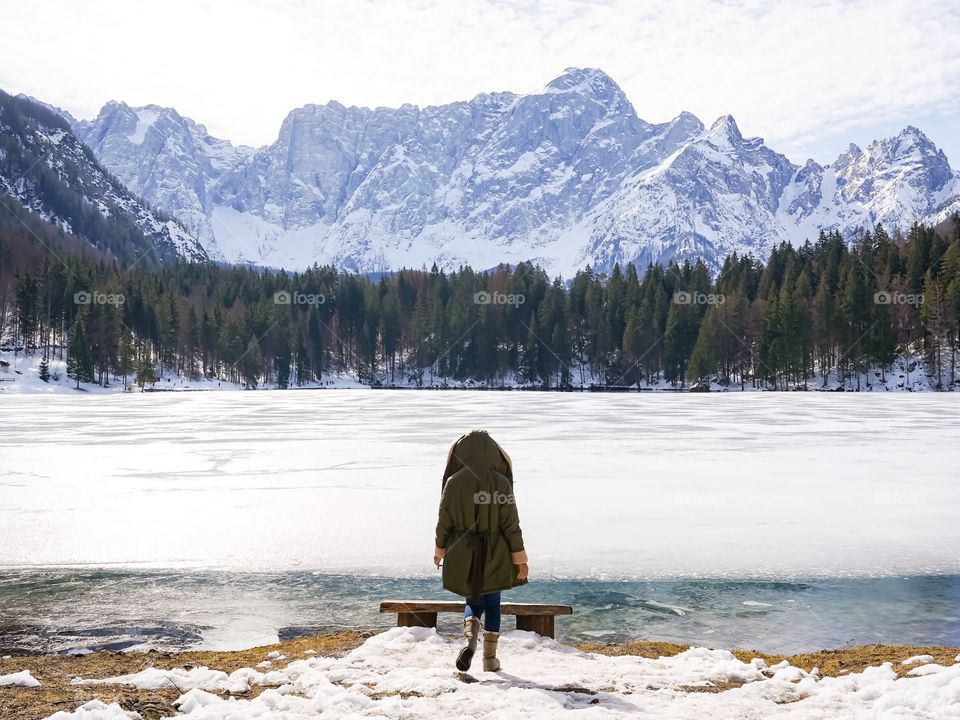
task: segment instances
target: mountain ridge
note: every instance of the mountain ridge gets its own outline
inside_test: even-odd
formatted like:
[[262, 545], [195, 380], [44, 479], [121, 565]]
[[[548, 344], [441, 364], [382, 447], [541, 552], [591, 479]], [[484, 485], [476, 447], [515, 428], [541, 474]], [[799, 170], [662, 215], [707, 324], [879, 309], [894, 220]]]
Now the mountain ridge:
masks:
[[296, 269], [324, 262], [355, 271], [377, 272], [422, 265], [492, 267], [501, 262], [538, 261], [552, 273], [568, 275], [587, 263], [606, 271], [616, 262], [639, 264], [702, 257], [715, 270], [728, 252], [752, 253], [763, 259], [780, 240], [798, 243], [835, 228], [848, 237], [878, 223], [904, 230], [914, 221], [937, 222], [960, 208], [960, 181], [943, 153], [914, 126], [862, 148], [853, 146], [831, 163], [796, 165], [755, 137], [744, 137], [732, 115], [722, 115], [708, 127], [686, 110], [665, 124], [643, 121], [619, 86], [601, 70], [570, 68], [534, 93], [480, 93], [472, 99], [442, 105], [365, 108], [332, 101], [295, 108], [286, 115], [274, 143], [253, 149], [211, 136], [203, 125], [160, 106], [129, 107], [111, 100], [93, 120], [73, 120], [73, 129], [104, 165], [153, 205], [179, 218], [214, 259]]
[[178, 222], [153, 209], [98, 163], [92, 151], [73, 134], [68, 121], [51, 107], [28, 98], [14, 97], [0, 91], [0, 190], [28, 211], [66, 233], [81, 238], [99, 250], [129, 264], [144, 261], [148, 264], [170, 262], [181, 258], [207, 260], [206, 253]]

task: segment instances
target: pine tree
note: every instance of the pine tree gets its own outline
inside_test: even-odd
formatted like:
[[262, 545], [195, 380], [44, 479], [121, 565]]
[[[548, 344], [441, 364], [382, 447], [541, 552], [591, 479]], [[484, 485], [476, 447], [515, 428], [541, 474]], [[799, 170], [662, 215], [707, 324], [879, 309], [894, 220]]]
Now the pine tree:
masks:
[[395, 382], [397, 352], [401, 341], [401, 322], [400, 299], [397, 286], [393, 285], [388, 288], [382, 285], [385, 289], [382, 302], [383, 308], [381, 319], [381, 332], [384, 360], [389, 361], [390, 377], [391, 384]]
[[251, 337], [241, 360], [242, 376], [244, 381], [249, 389], [256, 389], [263, 369], [261, 357], [261, 349], [256, 337]]
[[82, 317], [78, 317], [71, 331], [68, 349], [67, 370], [67, 376], [77, 381], [75, 387], [79, 390], [81, 382], [94, 382], [94, 371], [86, 336]]
[[136, 372], [136, 381], [142, 392], [147, 383], [154, 384], [158, 379], [155, 366], [148, 354], [145, 354], [138, 366]]
[[321, 380], [326, 371], [325, 354], [323, 339], [323, 334], [317, 306], [315, 305], [311, 307], [308, 315], [307, 332], [307, 348], [313, 373], [317, 380]]
[[277, 384], [280, 389], [287, 389], [290, 383], [291, 369], [293, 359], [288, 328], [284, 325], [277, 328], [275, 341], [276, 345], [274, 360], [277, 380]]
[[778, 381], [783, 370], [785, 351], [785, 341], [783, 309], [778, 299], [774, 297], [763, 305], [764, 309], [757, 358], [760, 367], [759, 372], [763, 377], [767, 385], [778, 388]]
[[718, 327], [718, 306], [714, 306], [708, 309], [700, 328], [697, 338], [692, 351], [686, 376], [693, 382], [710, 379], [716, 371], [716, 349], [719, 332]]
[[790, 293], [788, 302], [790, 309], [791, 325], [789, 329], [793, 348], [792, 359], [792, 369], [794, 380], [802, 382], [803, 388], [807, 390], [807, 382], [813, 373], [813, 292], [811, 278], [808, 269], [804, 268], [799, 274]]
[[302, 331], [298, 328], [294, 348], [294, 364], [295, 382], [299, 388], [312, 380], [311, 365], [304, 341]]
[[628, 316], [622, 341], [622, 350], [623, 360], [626, 367], [624, 374], [624, 380], [628, 385], [639, 384], [640, 374], [638, 368], [643, 352], [638, 314], [635, 310]]
[[[943, 298], [944, 306], [944, 323], [947, 329], [948, 338], [947, 347], [950, 352], [950, 381], [951, 387], [955, 388], [957, 383], [957, 356], [960, 351], [960, 242], [955, 241], [944, 255], [942, 275], [942, 281], [946, 287]], [[960, 234], [960, 214], [956, 219], [956, 231]]]
[[687, 372], [687, 365], [694, 346], [696, 342], [699, 329], [699, 307], [692, 303], [682, 303], [674, 301], [670, 308], [663, 340], [664, 346], [664, 375], [665, 379], [675, 385], [684, 385]]
[[540, 356], [541, 350], [535, 326], [535, 318], [534, 323], [528, 326], [527, 336], [522, 348], [518, 369], [518, 376], [521, 381], [528, 384], [532, 384], [537, 383], [540, 379], [538, 369], [540, 362]]
[[926, 332], [924, 348], [927, 362], [931, 364], [937, 380], [936, 385], [937, 389], [942, 389], [943, 381], [942, 352], [946, 326], [945, 300], [939, 280], [929, 270], [926, 274], [923, 289], [923, 302], [921, 312], [921, 317]]
[[127, 385], [127, 377], [136, 370], [136, 357], [132, 334], [125, 327], [121, 333], [116, 372], [122, 376], [123, 387], [126, 391]]
[[188, 376], [192, 379], [196, 379], [200, 374], [201, 369], [198, 363], [201, 346], [201, 324], [197, 315], [196, 309], [192, 303], [189, 307], [187, 315], [187, 326], [185, 342], [182, 343], [187, 356], [185, 365]]
[[39, 365], [38, 374], [40, 380], [46, 383], [50, 380], [51, 376], [49, 368], [49, 362], [48, 357], [45, 353]]
[[[27, 272], [22, 275], [18, 273], [15, 279], [16, 311], [16, 318], [19, 334], [26, 352], [30, 352], [35, 342], [40, 320], [39, 311], [40, 290], [37, 278], [31, 272]], [[15, 345], [18, 339], [15, 337]]]

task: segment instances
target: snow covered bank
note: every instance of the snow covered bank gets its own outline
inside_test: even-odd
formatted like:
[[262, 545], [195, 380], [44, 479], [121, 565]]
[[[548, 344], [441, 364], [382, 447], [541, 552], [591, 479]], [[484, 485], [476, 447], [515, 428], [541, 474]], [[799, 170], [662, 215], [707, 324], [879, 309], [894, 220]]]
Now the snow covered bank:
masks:
[[[653, 659], [625, 656], [613, 657], [581, 652], [525, 631], [504, 633], [500, 653], [504, 669], [499, 673], [481, 673], [478, 662], [469, 676], [461, 676], [452, 669], [458, 643], [425, 628], [395, 628], [374, 637], [342, 658], [316, 657], [294, 660], [266, 673], [247, 668], [228, 675], [205, 667], [171, 670], [146, 669], [138, 673], [100, 680], [76, 679], [75, 684], [124, 684], [140, 688], [177, 687], [184, 691], [175, 703], [181, 714], [200, 720], [241, 720], [278, 716], [290, 720], [324, 717], [435, 718], [459, 717], [554, 718], [571, 712], [585, 718], [650, 717], [700, 720], [705, 717], [740, 718], [784, 718], [945, 717], [960, 714], [960, 665], [920, 665], [910, 676], [898, 678], [890, 663], [841, 676], [821, 678], [817, 670], [789, 666], [786, 661], [768, 668], [760, 658], [745, 664], [728, 651], [692, 648], [678, 655]], [[50, 716], [55, 720], [128, 720], [136, 717], [113, 705], [93, 701], [72, 712], [60, 712]], [[223, 698], [212, 691], [242, 692], [254, 685], [270, 686], [253, 699]]]
[[[50, 380], [44, 381], [39, 377], [42, 356], [0, 351], [0, 394], [50, 394], [54, 393], [91, 394], [119, 393], [125, 390], [140, 392], [133, 375], [128, 376], [126, 389], [121, 378], [111, 377], [109, 386], [82, 382], [79, 391], [66, 372], [66, 361], [53, 358], [49, 361]], [[932, 391], [936, 386], [936, 378], [928, 377], [923, 358], [911, 353], [900, 357], [887, 369], [872, 368], [861, 375], [843, 378], [831, 370], [825, 378], [818, 374], [807, 382], [806, 388], [813, 391], [912, 392]], [[167, 370], [158, 381], [147, 385], [147, 391], [210, 391], [247, 390], [245, 386], [225, 380], [202, 377], [194, 379]], [[488, 389], [485, 383], [471, 380], [461, 381], [439, 377], [425, 377], [422, 386], [400, 376], [392, 380], [388, 377], [380, 378], [385, 387], [405, 388]], [[345, 374], [341, 376], [326, 376], [320, 381], [304, 385], [303, 389], [319, 388], [330, 389], [369, 389], [370, 385], [361, 381], [354, 375]], [[660, 378], [654, 382], [642, 384], [640, 389], [650, 391], [675, 391], [679, 388]], [[739, 392], [742, 388], [736, 383], [725, 384], [715, 377], [709, 384], [712, 392]], [[511, 377], [494, 386], [520, 390], [523, 385]], [[600, 379], [588, 374], [582, 386], [575, 384], [574, 389], [585, 390]], [[748, 392], [769, 390], [745, 384], [742, 390]], [[277, 389], [276, 383], [259, 385], [258, 390]], [[949, 377], [944, 377], [944, 389], [951, 390]], [[803, 389], [803, 385], [791, 385], [788, 389]]]
[[[0, 351], [0, 395], [9, 394], [114, 394], [126, 391], [139, 393], [141, 389], [137, 386], [134, 375], [128, 376], [126, 388], [121, 378], [110, 377], [110, 385], [104, 386], [94, 383], [82, 383], [78, 391], [75, 381], [67, 377], [66, 361], [51, 357], [49, 363], [50, 378], [46, 381], [41, 380], [40, 366], [43, 355], [26, 355], [22, 352], [15, 354], [9, 351]], [[224, 380], [204, 378], [193, 379], [167, 371], [163, 377], [146, 386], [148, 392], [187, 391], [214, 391], [245, 390], [244, 386]], [[327, 378], [308, 387], [339, 388], [366, 387], [354, 379], [345, 378]]]

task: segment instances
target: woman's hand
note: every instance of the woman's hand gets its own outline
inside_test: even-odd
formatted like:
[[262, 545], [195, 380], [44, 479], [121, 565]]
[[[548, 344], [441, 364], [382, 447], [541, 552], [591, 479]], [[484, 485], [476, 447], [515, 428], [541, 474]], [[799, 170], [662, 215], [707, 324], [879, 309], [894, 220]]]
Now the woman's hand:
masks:
[[517, 574], [518, 580], [523, 581], [527, 579], [528, 575], [528, 557], [525, 550], [521, 550], [511, 553], [511, 561], [517, 568]]
[[518, 570], [517, 574], [518, 580], [522, 581], [527, 579], [529, 570], [527, 563], [521, 563], [517, 565]]
[[445, 549], [443, 548], [435, 547], [433, 562], [438, 569], [440, 564], [443, 559], [445, 555]]

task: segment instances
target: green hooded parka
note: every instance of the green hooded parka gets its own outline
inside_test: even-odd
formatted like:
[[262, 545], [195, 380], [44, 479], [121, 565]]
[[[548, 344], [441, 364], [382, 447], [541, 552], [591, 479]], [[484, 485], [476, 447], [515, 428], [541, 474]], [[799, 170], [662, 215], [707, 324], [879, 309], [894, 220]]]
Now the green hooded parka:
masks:
[[435, 541], [437, 547], [445, 550], [442, 575], [444, 588], [459, 595], [470, 598], [511, 588], [526, 582], [518, 579], [515, 558], [525, 558], [523, 539], [513, 492], [512, 466], [500, 447], [485, 431], [475, 430], [459, 438], [452, 446], [445, 471]]

